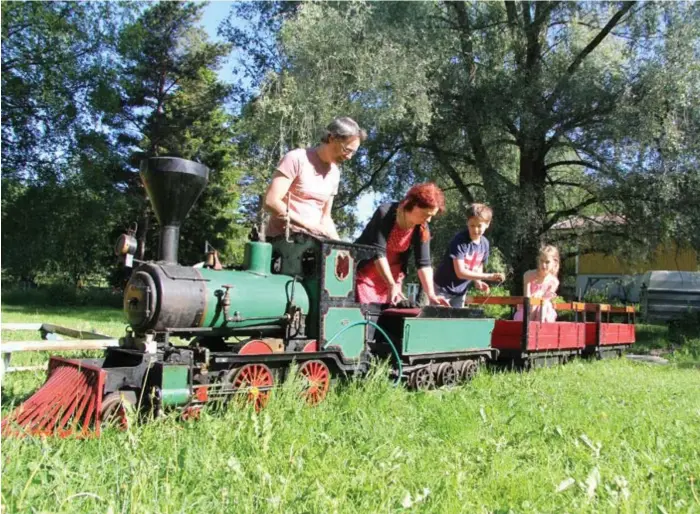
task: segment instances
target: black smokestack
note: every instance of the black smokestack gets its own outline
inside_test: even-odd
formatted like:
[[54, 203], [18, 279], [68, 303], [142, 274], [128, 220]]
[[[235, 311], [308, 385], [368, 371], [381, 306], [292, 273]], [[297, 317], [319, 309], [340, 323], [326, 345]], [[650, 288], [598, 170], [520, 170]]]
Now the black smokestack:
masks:
[[159, 260], [169, 263], [177, 263], [180, 228], [181, 224], [204, 189], [208, 181], [209, 168], [201, 164], [184, 159], [172, 157], [155, 157], [141, 161], [140, 171], [141, 177], [161, 228], [159, 250]]

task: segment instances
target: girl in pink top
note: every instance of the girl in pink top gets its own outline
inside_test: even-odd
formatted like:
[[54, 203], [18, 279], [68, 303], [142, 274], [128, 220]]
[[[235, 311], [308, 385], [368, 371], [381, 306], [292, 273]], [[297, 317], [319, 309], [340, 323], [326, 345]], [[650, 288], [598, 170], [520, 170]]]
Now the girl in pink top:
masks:
[[267, 235], [271, 237], [283, 235], [288, 220], [292, 231], [306, 232], [316, 236], [332, 239], [340, 239], [331, 216], [333, 197], [337, 194], [340, 177], [339, 163], [349, 159], [357, 152], [361, 142], [366, 139], [366, 134], [352, 118], [342, 117], [334, 120], [329, 124], [319, 146], [290, 151], [281, 159], [265, 197], [265, 208], [271, 215], [266, 231]]
[[[546, 246], [539, 251], [537, 270], [528, 270], [524, 276], [524, 293], [526, 297], [538, 298], [543, 300], [542, 305], [531, 308], [530, 321], [555, 322], [558, 315], [551, 302], [557, 296], [556, 292], [560, 283], [557, 278], [560, 260], [559, 253], [556, 247], [552, 246]], [[519, 304], [514, 319], [519, 321], [523, 321], [523, 307]]]

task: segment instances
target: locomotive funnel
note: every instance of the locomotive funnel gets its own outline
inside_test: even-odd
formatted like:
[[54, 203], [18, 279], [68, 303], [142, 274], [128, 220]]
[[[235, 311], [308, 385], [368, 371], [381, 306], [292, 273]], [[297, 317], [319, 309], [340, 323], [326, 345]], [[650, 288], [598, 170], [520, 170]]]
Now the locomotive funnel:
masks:
[[161, 228], [159, 250], [159, 260], [171, 263], [177, 263], [180, 226], [183, 221], [206, 186], [208, 179], [209, 169], [202, 164], [187, 160], [173, 157], [155, 157], [141, 161], [140, 171], [143, 182]]

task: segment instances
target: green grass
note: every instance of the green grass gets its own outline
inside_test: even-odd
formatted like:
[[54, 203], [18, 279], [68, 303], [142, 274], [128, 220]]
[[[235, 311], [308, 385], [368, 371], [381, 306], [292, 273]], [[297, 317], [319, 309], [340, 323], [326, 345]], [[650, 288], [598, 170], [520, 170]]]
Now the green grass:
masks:
[[[2, 502], [7, 512], [281, 512], [427, 512], [700, 512], [700, 373], [696, 370], [621, 361], [580, 362], [528, 372], [480, 373], [469, 386], [420, 394], [390, 385], [380, 370], [371, 379], [333, 386], [326, 402], [312, 409], [297, 398], [294, 382], [275, 392], [267, 408], [258, 415], [249, 408], [232, 407], [218, 412], [206, 412], [198, 422], [178, 422], [173, 415], [136, 426], [130, 433], [107, 432], [98, 440], [2, 440]], [[11, 388], [21, 395], [29, 386], [27, 374], [7, 375], [2, 389]], [[70, 325], [64, 318], [47, 315], [40, 320]], [[120, 322], [105, 320], [119, 331]]]
[[[115, 308], [61, 307], [47, 307], [8, 305], [2, 304], [2, 323], [51, 323], [74, 329], [94, 332], [115, 337], [123, 336], [126, 325], [122, 311]], [[44, 374], [40, 373], [7, 374], [8, 379], [4, 381], [2, 389], [3, 412], [7, 411], [4, 405], [14, 397], [25, 395], [44, 382]], [[18, 352], [11, 356], [11, 366], [35, 366], [48, 363], [49, 352]], [[40, 340], [39, 331], [12, 331], [2, 330], [2, 341]], [[103, 352], [85, 351], [83, 352], [51, 352], [52, 355], [79, 357], [91, 357], [100, 356]]]

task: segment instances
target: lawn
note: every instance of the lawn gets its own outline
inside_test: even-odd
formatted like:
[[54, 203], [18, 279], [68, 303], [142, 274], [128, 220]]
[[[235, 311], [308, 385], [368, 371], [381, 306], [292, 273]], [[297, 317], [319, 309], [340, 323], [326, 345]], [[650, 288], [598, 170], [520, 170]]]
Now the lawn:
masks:
[[[206, 412], [198, 422], [179, 422], [173, 415], [137, 426], [128, 433], [109, 431], [98, 440], [2, 440], [2, 502], [6, 512], [301, 512], [662, 512], [700, 512], [700, 372], [674, 364], [661, 366], [620, 360], [575, 363], [523, 373], [482, 371], [471, 384], [455, 389], [418, 393], [392, 386], [380, 369], [368, 380], [333, 386], [326, 402], [312, 409], [298, 400], [293, 382], [276, 392], [264, 412], [233, 406], [221, 412]], [[35, 314], [18, 307], [3, 308], [3, 321], [45, 321], [119, 336], [124, 327], [119, 311], [91, 309], [47, 310]], [[40, 374], [9, 374], [3, 384], [3, 406], [24, 396], [43, 381]]]

